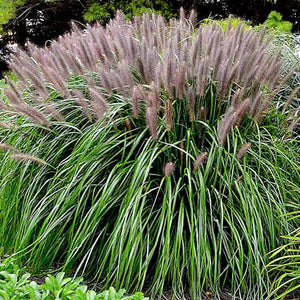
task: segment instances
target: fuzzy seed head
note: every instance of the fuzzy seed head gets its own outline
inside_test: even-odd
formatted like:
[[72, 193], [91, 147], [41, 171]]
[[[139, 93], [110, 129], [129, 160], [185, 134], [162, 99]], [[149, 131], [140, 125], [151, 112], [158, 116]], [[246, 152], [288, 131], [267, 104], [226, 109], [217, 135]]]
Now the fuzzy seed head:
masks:
[[200, 154], [196, 159], [194, 163], [193, 170], [193, 172], [197, 171], [202, 164], [206, 161], [208, 154], [207, 152], [204, 152]]
[[241, 146], [236, 155], [236, 156], [238, 160], [242, 159], [247, 152], [251, 149], [251, 143], [249, 142]]
[[171, 176], [173, 173], [175, 169], [175, 163], [173, 162], [168, 162], [165, 164], [164, 173], [166, 178]]
[[0, 143], [0, 149], [9, 150], [15, 152], [19, 152], [18, 149], [13, 146], [6, 143]]
[[11, 153], [10, 158], [17, 160], [24, 161], [29, 161], [42, 165], [47, 165], [47, 162], [37, 157], [27, 154], [19, 153], [15, 153], [17, 154], [12, 154]]
[[167, 99], [166, 103], [165, 101], [164, 111], [164, 115], [166, 126], [167, 131], [169, 131], [173, 128], [174, 124], [173, 115], [173, 107], [172, 103], [170, 99]]

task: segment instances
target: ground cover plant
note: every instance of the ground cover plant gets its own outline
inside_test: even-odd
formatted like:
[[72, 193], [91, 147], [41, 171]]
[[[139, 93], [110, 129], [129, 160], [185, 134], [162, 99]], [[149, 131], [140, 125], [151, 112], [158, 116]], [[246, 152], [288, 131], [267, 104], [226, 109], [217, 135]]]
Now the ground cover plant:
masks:
[[145, 298], [142, 293], [136, 293], [131, 296], [125, 296], [126, 291], [122, 289], [117, 291], [112, 287], [105, 291], [98, 293], [92, 290], [88, 290], [88, 287], [82, 283], [83, 279], [79, 278], [74, 279], [70, 278], [66, 278], [64, 272], [57, 273], [55, 276], [49, 275], [44, 278], [44, 283], [40, 284], [30, 278], [31, 275], [23, 270], [10, 259], [7, 259], [0, 262], [0, 299], [3, 300], [19, 299], [44, 300], [56, 299], [67, 300], [142, 300], [149, 300]]
[[279, 235], [293, 231], [300, 222], [283, 217], [289, 210], [287, 202], [299, 196], [299, 143], [293, 136], [298, 120], [286, 118], [286, 114], [276, 108], [277, 95], [293, 72], [285, 74], [280, 54], [268, 54], [269, 39], [265, 32], [248, 29], [241, 24], [234, 28], [229, 25], [225, 31], [215, 23], [197, 27], [193, 12], [187, 20], [182, 13], [181, 18], [168, 23], [160, 16], [147, 14], [127, 22], [122, 14], [118, 14], [105, 28], [99, 25], [90, 26], [83, 32], [74, 26], [73, 32], [61, 37], [47, 49], [29, 45], [29, 54], [20, 50], [9, 65], [17, 78], [8, 78], [2, 103], [0, 190], [0, 243], [2, 250], [28, 266], [33, 273], [44, 272], [55, 262], [67, 274], [82, 275], [108, 286], [130, 290], [147, 289], [154, 297], [168, 290], [177, 298], [187, 294], [198, 300], [207, 291], [217, 299], [225, 289], [235, 298], [261, 299], [270, 289], [271, 274], [263, 271], [268, 261], [268, 253], [282, 243]]

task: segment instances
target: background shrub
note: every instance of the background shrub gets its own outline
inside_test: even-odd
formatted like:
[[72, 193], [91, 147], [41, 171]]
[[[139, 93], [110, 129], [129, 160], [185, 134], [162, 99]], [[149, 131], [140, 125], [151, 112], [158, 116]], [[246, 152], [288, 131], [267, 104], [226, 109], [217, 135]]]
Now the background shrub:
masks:
[[87, 6], [86, 10], [84, 14], [84, 18], [89, 22], [94, 21], [98, 21], [102, 23], [108, 22], [110, 18], [114, 17], [116, 10], [122, 10], [126, 16], [126, 18], [130, 20], [133, 16], [140, 15], [147, 12], [154, 12], [162, 15], [164, 18], [169, 19], [177, 14], [176, 8], [171, 1], [159, 0], [152, 1], [144, 0], [126, 0], [104, 1], [106, 2], [94, 0], [89, 2]]

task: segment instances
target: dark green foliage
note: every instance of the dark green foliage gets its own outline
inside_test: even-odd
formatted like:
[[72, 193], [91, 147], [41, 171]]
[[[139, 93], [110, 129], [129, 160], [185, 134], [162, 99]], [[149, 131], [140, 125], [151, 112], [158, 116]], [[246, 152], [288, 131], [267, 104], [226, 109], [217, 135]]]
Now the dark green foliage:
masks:
[[[7, 63], [8, 57], [5, 52], [11, 53], [6, 45], [16, 43], [23, 47], [28, 40], [38, 45], [43, 46], [47, 43], [50, 44], [51, 41], [70, 29], [70, 20], [76, 20], [83, 23], [83, 17], [84, 1], [70, 0], [55, 0], [51, 1], [37, 0], [21, 0], [19, 1], [5, 1], [0, 4], [0, 11], [3, 15], [0, 14], [0, 20], [2, 16], [2, 36], [0, 42], [0, 59], [1, 63], [0, 68], [0, 77], [5, 70], [7, 70]], [[9, 13], [4, 14], [9, 7]]]
[[6, 70], [8, 70], [8, 62], [9, 56], [11, 53], [11, 52], [7, 44], [1, 39], [0, 40], [0, 79], [1, 77], [1, 73]]
[[12, 42], [16, 42], [20, 45], [24, 46], [26, 39], [38, 45], [43, 46], [46, 42], [54, 39], [65, 32], [70, 29], [70, 20], [74, 19], [75, 20], [82, 21], [82, 13], [83, 7], [80, 1], [72, 0], [66, 0], [62, 1], [58, 0], [54, 1], [27, 0], [25, 4], [18, 8], [15, 18], [3, 25], [4, 32], [12, 32], [6, 39]]
[[169, 19], [177, 14], [176, 10], [170, 1], [162, 0], [148, 1], [150, 0], [125, 0], [103, 1], [99, 1], [95, 0], [90, 2], [86, 9], [84, 16], [85, 19], [90, 22], [93, 21], [100, 21], [101, 23], [105, 23], [114, 16], [116, 10], [122, 10], [128, 19], [130, 19], [134, 16], [149, 12], [154, 12], [160, 14], [167, 19]]

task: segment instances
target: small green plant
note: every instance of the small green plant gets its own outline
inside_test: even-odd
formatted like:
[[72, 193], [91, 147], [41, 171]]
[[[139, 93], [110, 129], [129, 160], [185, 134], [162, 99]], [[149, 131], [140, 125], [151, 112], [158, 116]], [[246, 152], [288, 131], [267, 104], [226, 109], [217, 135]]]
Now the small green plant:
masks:
[[268, 28], [273, 29], [280, 32], [291, 32], [293, 25], [291, 22], [282, 20], [282, 16], [279, 12], [273, 11], [268, 15], [268, 16], [267, 20], [264, 23]]

